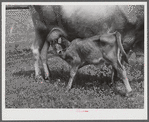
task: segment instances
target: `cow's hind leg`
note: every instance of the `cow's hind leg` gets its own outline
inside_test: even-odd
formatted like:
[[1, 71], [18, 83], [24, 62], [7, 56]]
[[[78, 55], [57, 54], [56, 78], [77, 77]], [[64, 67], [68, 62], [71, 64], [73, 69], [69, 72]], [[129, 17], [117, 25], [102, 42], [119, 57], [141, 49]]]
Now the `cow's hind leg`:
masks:
[[42, 78], [41, 71], [39, 66], [40, 58], [40, 52], [39, 47], [33, 46], [32, 45], [32, 50], [34, 58], [34, 62], [35, 74], [35, 80], [40, 82], [43, 81], [43, 76]]
[[[35, 36], [36, 36], [31, 48], [32, 50], [35, 62], [34, 64], [35, 70], [35, 80], [40, 82], [43, 81], [43, 76], [42, 78], [41, 71], [39, 65], [39, 64], [41, 57], [40, 58], [41, 53], [40, 53], [42, 48], [45, 41], [46, 33], [46, 31], [39, 29], [35, 29]], [[44, 33], [41, 33], [42, 32]]]
[[49, 42], [45, 41], [45, 42], [41, 51], [41, 57], [43, 65], [45, 76], [45, 80], [50, 80], [50, 76], [49, 69], [47, 63], [47, 53], [49, 46]]
[[29, 6], [29, 8], [32, 18], [34, 26], [35, 32], [35, 39], [33, 43], [31, 49], [32, 47], [32, 50], [35, 61], [34, 65], [35, 69], [35, 79], [38, 80], [38, 77], [40, 81], [44, 79], [43, 78], [41, 74], [40, 67], [39, 69], [39, 64], [40, 58], [41, 60], [40, 53], [41, 51], [47, 35], [48, 34], [48, 30], [44, 22], [41, 14], [38, 10], [40, 10], [40, 6]]
[[34, 63], [35, 73], [35, 77], [36, 77], [40, 76], [38, 75], [41, 74], [40, 68], [39, 67], [40, 53], [38, 48], [34, 48], [32, 45], [32, 50], [34, 58]]

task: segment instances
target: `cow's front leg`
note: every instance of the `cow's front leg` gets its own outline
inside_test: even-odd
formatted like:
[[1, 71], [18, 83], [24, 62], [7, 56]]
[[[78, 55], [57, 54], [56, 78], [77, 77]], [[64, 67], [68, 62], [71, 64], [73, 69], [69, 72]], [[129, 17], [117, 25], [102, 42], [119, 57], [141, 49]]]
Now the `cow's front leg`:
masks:
[[72, 68], [70, 72], [70, 77], [67, 87], [66, 92], [67, 92], [71, 89], [73, 81], [76, 75], [78, 69], [78, 65], [77, 67], [72, 67]]
[[49, 71], [47, 64], [47, 53], [49, 46], [49, 42], [45, 41], [45, 42], [41, 51], [41, 57], [43, 65], [45, 76], [45, 80], [50, 80], [50, 76]]

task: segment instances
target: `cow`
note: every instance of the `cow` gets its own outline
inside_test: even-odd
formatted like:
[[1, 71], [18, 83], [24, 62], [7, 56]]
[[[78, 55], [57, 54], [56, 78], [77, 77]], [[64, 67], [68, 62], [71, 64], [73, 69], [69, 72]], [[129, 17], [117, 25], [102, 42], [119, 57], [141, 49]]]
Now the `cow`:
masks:
[[126, 93], [127, 97], [128, 95], [132, 90], [129, 83], [124, 65], [122, 65], [120, 60], [121, 56], [120, 54], [122, 54], [124, 58], [123, 59], [127, 64], [128, 62], [127, 56], [126, 54], [121, 43], [121, 35], [119, 32], [115, 32], [113, 33], [109, 33], [101, 35], [96, 35], [92, 37], [82, 39], [78, 38], [73, 40], [70, 45], [70, 46], [63, 50], [64, 49], [60, 48], [57, 50], [60, 57], [70, 64], [71, 68], [70, 73], [70, 78], [67, 87], [67, 92], [70, 88], [71, 89], [74, 78], [79, 68], [83, 67], [83, 66], [91, 64], [98, 65], [105, 63], [108, 65], [112, 65], [112, 66], [117, 72], [125, 85], [126, 89]]
[[[41, 58], [45, 74], [45, 79], [49, 79], [50, 81], [50, 75], [49, 70], [47, 64], [47, 52], [50, 45], [53, 45], [55, 51], [56, 49], [54, 45], [58, 43], [56, 42], [61, 42], [61, 40], [69, 40], [70, 42], [76, 38], [88, 38], [97, 35], [101, 35], [106, 33], [109, 32], [111, 33], [117, 31], [121, 33], [122, 43], [124, 47], [124, 50], [128, 53], [132, 46], [136, 41], [138, 37], [138, 33], [141, 34], [140, 32], [144, 32], [143, 25], [144, 27], [144, 6], [142, 5], [129, 5], [131, 6], [123, 5], [87, 5], [89, 6], [81, 5], [34, 5], [29, 6], [29, 7], [35, 29], [35, 39], [32, 45], [32, 51], [34, 56], [35, 62], [34, 66], [35, 68], [35, 75], [36, 79], [44, 80], [41, 74], [41, 72], [39, 66], [39, 62]], [[67, 41], [62, 41], [62, 43], [65, 42], [64, 49], [68, 44], [69, 46], [69, 41], [67, 44]], [[141, 38], [145, 36], [143, 35], [139, 35]], [[56, 30], [59, 29], [60, 31]], [[145, 40], [140, 40], [143, 41]]]

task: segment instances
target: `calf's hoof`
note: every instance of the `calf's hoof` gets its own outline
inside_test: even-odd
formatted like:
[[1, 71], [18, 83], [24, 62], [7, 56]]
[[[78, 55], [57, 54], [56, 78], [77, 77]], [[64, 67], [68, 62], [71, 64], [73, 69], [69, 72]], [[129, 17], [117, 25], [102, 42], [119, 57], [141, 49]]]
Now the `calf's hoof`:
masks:
[[44, 80], [42, 76], [41, 75], [37, 75], [36, 77], [35, 75], [35, 81], [38, 82], [44, 82]]
[[68, 93], [69, 92], [71, 88], [68, 86], [67, 87], [65, 92]]
[[110, 87], [113, 86], [113, 82], [111, 81], [112, 82], [108, 82], [108, 86]]
[[130, 97], [134, 94], [133, 93], [132, 91], [128, 92], [125, 92], [119, 91], [120, 95], [124, 97]]
[[65, 93], [68, 93], [69, 91], [69, 89], [67, 89], [66, 88]]
[[50, 77], [49, 76], [45, 76], [45, 80], [48, 81], [50, 81]]
[[132, 97], [133, 93], [133, 91], [129, 91], [131, 92], [128, 92], [124, 95], [127, 97]]

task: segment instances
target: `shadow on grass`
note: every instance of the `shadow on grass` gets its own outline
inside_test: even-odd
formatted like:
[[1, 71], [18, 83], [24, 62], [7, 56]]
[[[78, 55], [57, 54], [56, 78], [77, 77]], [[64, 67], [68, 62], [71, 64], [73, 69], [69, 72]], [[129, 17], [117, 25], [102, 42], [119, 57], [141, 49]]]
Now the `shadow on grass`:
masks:
[[[107, 83], [107, 85], [110, 81], [111, 83], [111, 77], [104, 76], [103, 73], [101, 73], [97, 75], [95, 75], [85, 74], [81, 72], [77, 72], [77, 76], [76, 74], [75, 78], [73, 82], [73, 86], [71, 87], [83, 87], [87, 88], [95, 86], [100, 87], [103, 83]], [[55, 81], [60, 80], [61, 82], [66, 84], [67, 86], [70, 77], [70, 73], [69, 71], [65, 71], [62, 69], [60, 70], [54, 70], [50, 71], [50, 79], [51, 79], [50, 83], [54, 83]], [[20, 77], [21, 76], [26, 77], [30, 77], [35, 79], [35, 72], [36, 71], [32, 70], [27, 71], [23, 70], [21, 71], [15, 72], [11, 75], [14, 76]], [[41, 70], [43, 78], [44, 76], [44, 72], [42, 68]]]

